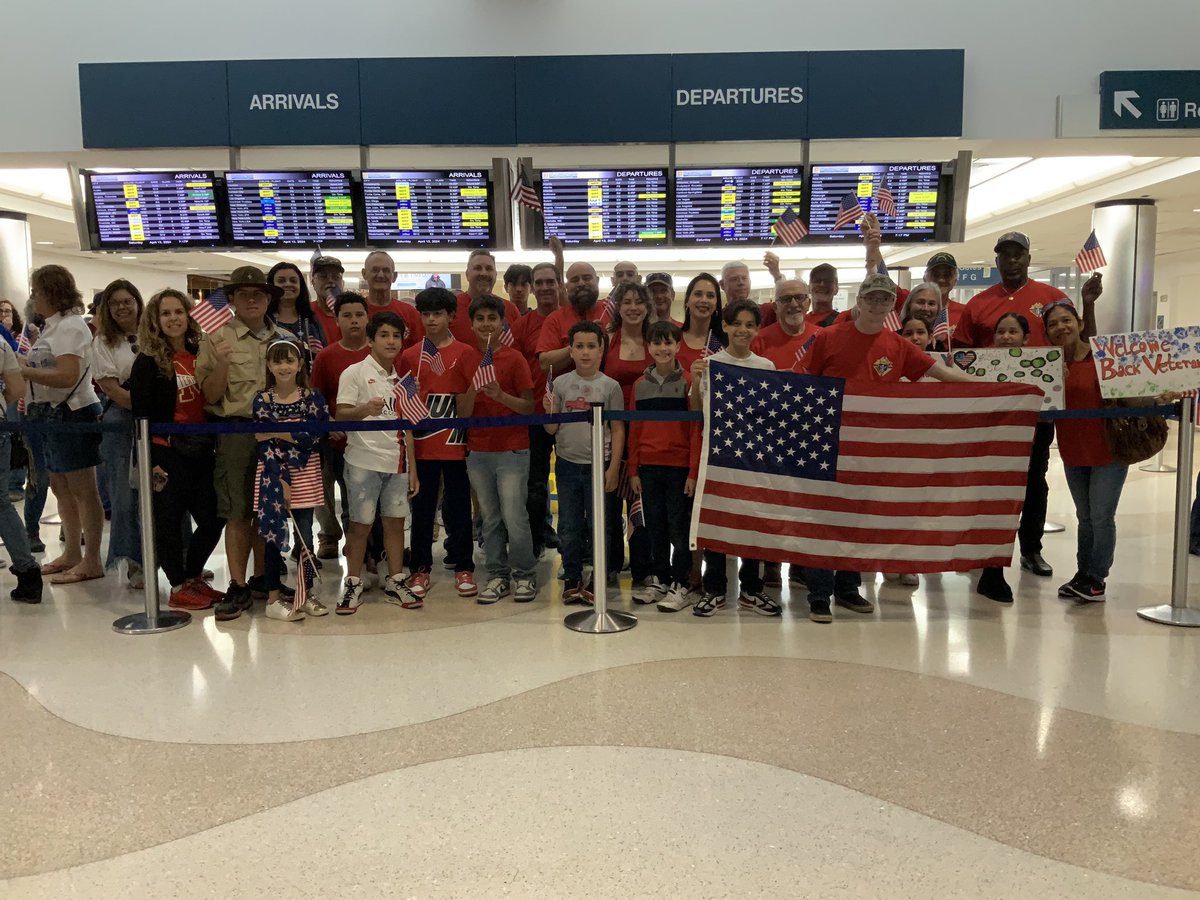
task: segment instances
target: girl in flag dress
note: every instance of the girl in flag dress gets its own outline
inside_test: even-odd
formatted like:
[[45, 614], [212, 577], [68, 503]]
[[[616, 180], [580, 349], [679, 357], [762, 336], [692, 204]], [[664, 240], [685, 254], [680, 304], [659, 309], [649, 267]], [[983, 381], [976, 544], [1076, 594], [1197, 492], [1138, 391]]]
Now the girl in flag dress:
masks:
[[[313, 510], [323, 504], [323, 490], [318, 445], [320, 435], [301, 430], [293, 432], [266, 431], [257, 433], [258, 449], [254, 504], [259, 532], [265, 543], [265, 585], [268, 592], [267, 617], [294, 622], [308, 615], [319, 616], [327, 614], [328, 609], [312, 595], [307, 580], [313, 569], [303, 564], [304, 558], [311, 555]], [[301, 349], [292, 340], [280, 339], [269, 345], [266, 356], [266, 389], [255, 397], [253, 409], [254, 422], [264, 424], [326, 422], [329, 416], [325, 398], [309, 386]], [[288, 549], [288, 538], [294, 524], [297, 539], [303, 543], [298, 578], [306, 579], [303, 605], [295, 604], [283, 594], [281, 578], [285, 567], [283, 555]]]

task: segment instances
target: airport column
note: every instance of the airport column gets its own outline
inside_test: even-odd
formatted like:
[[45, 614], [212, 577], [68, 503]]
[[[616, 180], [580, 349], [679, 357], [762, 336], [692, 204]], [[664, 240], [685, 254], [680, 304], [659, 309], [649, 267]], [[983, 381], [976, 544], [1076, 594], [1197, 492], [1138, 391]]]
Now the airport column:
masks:
[[1156, 314], [1153, 293], [1154, 260], [1156, 241], [1157, 209], [1152, 199], [1122, 199], [1097, 203], [1093, 209], [1092, 226], [1108, 261], [1103, 271], [1105, 293], [1095, 308], [1098, 334], [1109, 334], [1151, 330], [1156, 329]]
[[27, 217], [22, 213], [0, 210], [0, 297], [11, 300], [24, 317], [29, 296], [29, 276], [32, 269], [31, 239]]

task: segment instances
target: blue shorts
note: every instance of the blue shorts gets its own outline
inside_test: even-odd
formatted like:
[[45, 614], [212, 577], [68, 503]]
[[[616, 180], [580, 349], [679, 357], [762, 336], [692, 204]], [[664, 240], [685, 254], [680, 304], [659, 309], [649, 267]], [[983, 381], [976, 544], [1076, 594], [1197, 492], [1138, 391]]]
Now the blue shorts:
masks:
[[[101, 432], [94, 432], [55, 434], [46, 434], [46, 465], [50, 472], [62, 474], [95, 467], [100, 464]], [[76, 410], [63, 410], [60, 420], [64, 423], [99, 422], [102, 405], [97, 402]]]
[[360, 468], [346, 461], [345, 468], [345, 481], [350, 520], [355, 523], [365, 525], [374, 524], [377, 506], [382, 516], [390, 518], [405, 518], [409, 515], [408, 482], [407, 474], [379, 472]]

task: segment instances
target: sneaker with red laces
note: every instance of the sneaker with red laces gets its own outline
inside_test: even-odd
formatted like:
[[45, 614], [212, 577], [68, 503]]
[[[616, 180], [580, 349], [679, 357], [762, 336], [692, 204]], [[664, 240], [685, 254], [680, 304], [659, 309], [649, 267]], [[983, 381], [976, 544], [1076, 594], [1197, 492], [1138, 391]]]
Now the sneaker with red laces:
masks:
[[455, 576], [455, 584], [459, 597], [473, 597], [477, 595], [478, 589], [472, 572], [464, 571], [458, 571]]
[[186, 583], [170, 591], [169, 608], [194, 611], [208, 609], [214, 605], [215, 599], [200, 593], [192, 583]]
[[567, 605], [579, 605], [594, 606], [594, 595], [590, 592], [582, 581], [574, 583], [570, 586], [566, 588], [563, 594], [563, 602]]
[[407, 585], [410, 592], [418, 598], [424, 598], [428, 592], [430, 584], [430, 573], [426, 571], [419, 571], [412, 574], [407, 581]]

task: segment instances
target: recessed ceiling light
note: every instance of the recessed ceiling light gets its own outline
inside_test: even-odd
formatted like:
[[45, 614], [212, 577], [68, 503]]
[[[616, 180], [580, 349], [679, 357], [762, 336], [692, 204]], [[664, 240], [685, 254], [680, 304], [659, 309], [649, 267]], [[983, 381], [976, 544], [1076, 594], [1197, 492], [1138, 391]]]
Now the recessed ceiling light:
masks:
[[121, 258], [125, 260], [134, 260], [138, 258], [135, 256], [122, 256]]
[[36, 241], [35, 243], [38, 245], [53, 245], [54, 242], [50, 241]]
[[198, 269], [198, 267], [196, 266], [190, 266], [186, 267], [188, 271], [193, 271]]

